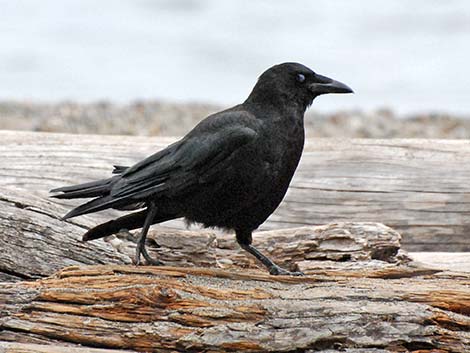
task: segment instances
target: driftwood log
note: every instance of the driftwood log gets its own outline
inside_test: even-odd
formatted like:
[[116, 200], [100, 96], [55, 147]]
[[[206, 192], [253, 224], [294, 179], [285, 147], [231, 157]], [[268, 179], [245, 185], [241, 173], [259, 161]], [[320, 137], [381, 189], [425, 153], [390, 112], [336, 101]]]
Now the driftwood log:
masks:
[[[153, 247], [152, 254], [170, 264], [186, 265], [191, 267], [156, 267], [125, 265], [71, 266], [59, 271], [51, 277], [34, 281], [0, 283], [0, 352], [19, 353], [115, 353], [121, 349], [146, 352], [379, 352], [467, 352], [470, 347], [470, 273], [454, 273], [426, 267], [412, 261], [399, 248], [400, 235], [389, 227], [373, 223], [340, 223], [317, 227], [309, 227], [256, 233], [254, 240], [257, 246], [283, 265], [291, 264], [307, 273], [305, 277], [272, 276], [255, 269], [256, 265], [247, 255], [237, 250], [233, 237], [222, 237], [210, 232], [172, 231], [154, 231], [150, 237], [157, 237], [160, 247]], [[59, 233], [45, 233], [44, 240], [50, 249], [41, 261], [45, 265], [51, 254], [55, 254], [55, 267], [62, 256], [68, 261], [76, 256], [60, 245], [73, 246], [73, 240], [63, 245]], [[122, 233], [102, 243], [112, 247], [113, 259], [133, 255], [132, 234]], [[108, 258], [110, 249], [97, 247], [96, 254], [102, 263]], [[77, 237], [69, 234], [77, 243]]]
[[[150, 251], [170, 267], [136, 267], [130, 264], [135, 248], [135, 234], [124, 232], [90, 243], [83, 243], [79, 240], [86, 229], [116, 214], [111, 212], [82, 217], [65, 222], [59, 219], [73, 203], [47, 199], [47, 190], [59, 185], [86, 181], [107, 175], [113, 163], [130, 163], [167, 143], [171, 139], [148, 139], [0, 132], [0, 283], [0, 342], [0, 352], [113, 353], [123, 350], [153, 352], [312, 352], [316, 351], [335, 352], [466, 352], [470, 351], [470, 272], [451, 272], [417, 263], [400, 250], [400, 234], [383, 224], [363, 222], [335, 222], [322, 226], [313, 225], [336, 220], [384, 220], [402, 229], [409, 248], [427, 240], [431, 246], [438, 244], [438, 235], [451, 243], [449, 248], [466, 249], [465, 216], [468, 212], [468, 190], [463, 180], [468, 174], [468, 154], [461, 142], [443, 141], [373, 141], [357, 140], [335, 143], [331, 140], [321, 140], [307, 146], [306, 156], [285, 202], [267, 224], [267, 228], [283, 228], [294, 225], [308, 225], [301, 228], [271, 230], [254, 234], [255, 244], [282, 265], [305, 271], [306, 277], [273, 277], [257, 269], [257, 263], [238, 248], [232, 236], [209, 230], [181, 230], [183, 223], [173, 222], [167, 225], [177, 228], [156, 227], [149, 236]], [[452, 166], [452, 172], [437, 165]]]
[[[233, 271], [198, 268], [111, 266], [69, 267], [46, 279], [2, 284], [0, 290], [0, 351], [11, 352], [73, 352], [70, 347], [84, 346], [114, 349], [149, 352], [377, 352], [470, 352], [470, 274], [434, 273], [415, 275], [402, 266], [368, 276], [368, 269], [318, 270], [305, 277], [275, 277], [255, 270]], [[50, 351], [33, 344], [51, 344]], [[76, 350], [80, 352], [97, 352], [93, 350]]]
[[[15, 204], [6, 203], [4, 209], [0, 210], [1, 224], [0, 222], [0, 278], [4, 281], [32, 279], [49, 275], [66, 266], [109, 263], [130, 264], [135, 254], [136, 240], [136, 233], [123, 232], [105, 239], [87, 243], [80, 241], [87, 223], [64, 222], [59, 219], [57, 208], [52, 202], [45, 199], [32, 197], [28, 200], [15, 189], [7, 190], [6, 197]], [[350, 260], [380, 260], [384, 263], [394, 263], [400, 247], [400, 235], [389, 227], [374, 223], [340, 223], [323, 226], [260, 232], [254, 234], [254, 245], [284, 266], [291, 266], [292, 270], [308, 271], [312, 260], [345, 261]], [[238, 246], [233, 235], [222, 235], [210, 230], [188, 231], [163, 228], [157, 228], [149, 233], [149, 247], [151, 255], [158, 258], [168, 265], [179, 266], [195, 266], [229, 268], [235, 267], [256, 268], [257, 263]], [[326, 261], [321, 264], [328, 265]]]
[[[470, 143], [465, 140], [359, 140], [315, 139], [307, 142], [301, 163], [285, 199], [278, 209], [263, 226], [264, 230], [317, 225], [342, 221], [381, 222], [396, 229], [403, 235], [403, 247], [410, 251], [470, 251], [470, 182]], [[5, 218], [4, 208], [44, 215], [44, 219], [59, 219], [75, 202], [60, 202], [47, 199], [49, 189], [109, 176], [113, 164], [131, 164], [172, 142], [174, 138], [157, 138], [110, 136], [100, 136], [0, 131], [0, 217]], [[99, 215], [87, 216], [74, 220], [64, 227], [88, 227], [113, 215], [111, 211]], [[183, 229], [185, 225], [180, 221], [172, 221], [167, 226]], [[23, 225], [28, 228], [28, 220], [24, 217]], [[5, 230], [0, 223], [0, 233]]]

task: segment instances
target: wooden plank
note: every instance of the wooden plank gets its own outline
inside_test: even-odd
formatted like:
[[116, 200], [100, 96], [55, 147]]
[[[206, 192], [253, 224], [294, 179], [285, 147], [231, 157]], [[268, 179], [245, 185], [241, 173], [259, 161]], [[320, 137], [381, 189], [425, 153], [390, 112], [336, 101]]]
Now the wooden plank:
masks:
[[[274, 229], [308, 225], [317, 225], [340, 221], [381, 222], [401, 231], [404, 249], [415, 251], [470, 251], [470, 182], [470, 142], [466, 140], [429, 140], [316, 139], [307, 141], [303, 158], [284, 202], [261, 229]], [[172, 142], [175, 138], [77, 135], [3, 131], [0, 134], [0, 183], [2, 190], [15, 189], [36, 197], [46, 199], [51, 188], [109, 176], [113, 164], [130, 164]], [[73, 222], [86, 226], [95, 224], [117, 213], [105, 212], [97, 215], [81, 217]], [[57, 218], [78, 202], [53, 201]], [[172, 221], [165, 224], [171, 227], [182, 228], [186, 226], [180, 221]]]

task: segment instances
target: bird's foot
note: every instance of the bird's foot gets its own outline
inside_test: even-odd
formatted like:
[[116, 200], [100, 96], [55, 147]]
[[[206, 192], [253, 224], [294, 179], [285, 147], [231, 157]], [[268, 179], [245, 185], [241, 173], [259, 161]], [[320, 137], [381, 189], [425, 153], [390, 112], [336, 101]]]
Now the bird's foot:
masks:
[[154, 259], [153, 259], [149, 257], [150, 258], [146, 258], [146, 263], [147, 265], [158, 266], [164, 266], [164, 263], [158, 260]]
[[136, 249], [136, 255], [134, 260], [134, 264], [137, 266], [141, 265], [141, 255], [143, 256], [146, 261], [148, 265], [160, 266], [164, 265], [164, 263], [158, 260], [154, 259], [148, 254], [144, 244], [140, 243], [138, 243]]
[[302, 272], [300, 271], [289, 271], [284, 269], [277, 265], [274, 265], [269, 268], [269, 273], [272, 275], [281, 275], [298, 276], [302, 276], [306, 275]]

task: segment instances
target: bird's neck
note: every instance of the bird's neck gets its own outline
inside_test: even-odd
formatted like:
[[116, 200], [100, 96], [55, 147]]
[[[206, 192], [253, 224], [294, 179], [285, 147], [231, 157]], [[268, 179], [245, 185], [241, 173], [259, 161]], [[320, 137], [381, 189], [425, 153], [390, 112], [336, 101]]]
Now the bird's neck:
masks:
[[287, 113], [292, 114], [293, 112], [297, 115], [303, 116], [306, 110], [311, 103], [311, 100], [296, 96], [287, 91], [276, 89], [269, 85], [263, 85], [258, 82], [244, 103], [244, 105], [252, 107], [262, 113], [263, 111], [268, 112], [275, 112], [283, 115]]
[[273, 116], [276, 115], [280, 117], [285, 116], [294, 116], [302, 120], [307, 107], [302, 104], [290, 101], [286, 101], [281, 98], [277, 99], [279, 100], [274, 99], [264, 100], [251, 99], [247, 99], [244, 103], [244, 107], [255, 114], [258, 118], [262, 118], [273, 119]]

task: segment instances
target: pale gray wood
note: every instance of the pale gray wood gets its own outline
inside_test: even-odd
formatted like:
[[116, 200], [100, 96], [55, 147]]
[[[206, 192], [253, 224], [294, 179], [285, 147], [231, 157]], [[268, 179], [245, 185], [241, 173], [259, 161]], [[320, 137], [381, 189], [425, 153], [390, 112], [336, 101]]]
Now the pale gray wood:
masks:
[[49, 275], [65, 266], [85, 264], [95, 264], [114, 263], [123, 264], [131, 262], [128, 256], [115, 251], [111, 244], [101, 241], [97, 241], [91, 246], [81, 241], [81, 236], [86, 229], [84, 223], [65, 222], [60, 219], [56, 205], [46, 198], [40, 197], [35, 193], [29, 194], [25, 189], [5, 187], [1, 189], [0, 204], [0, 279], [4, 281], [30, 279]]
[[[426, 140], [324, 139], [312, 139], [307, 142], [300, 166], [285, 199], [278, 209], [261, 228], [274, 229], [308, 225], [318, 225], [340, 221], [381, 222], [398, 230], [403, 236], [403, 248], [412, 251], [470, 251], [470, 142], [466, 140]], [[176, 138], [151, 137], [102, 136], [0, 131], [0, 191], [13, 188], [26, 191], [33, 196], [46, 199], [50, 188], [88, 181], [109, 176], [113, 164], [131, 164], [173, 142]], [[104, 212], [97, 215], [85, 216], [73, 221], [77, 224], [90, 226], [117, 214], [112, 212]], [[54, 201], [53, 213], [58, 218], [79, 201]], [[179, 220], [166, 223], [169, 227], [184, 228], [185, 224]]]
[[127, 350], [101, 349], [92, 348], [72, 347], [64, 345], [26, 344], [24, 343], [12, 342], [0, 342], [0, 352], [3, 353], [121, 353], [132, 352]]
[[430, 268], [437, 268], [443, 270], [448, 270], [458, 272], [470, 272], [470, 252], [413, 252], [408, 254], [411, 259], [415, 261], [419, 262], [426, 266]]
[[[0, 224], [0, 271], [3, 281], [26, 279], [49, 275], [65, 266], [87, 264], [120, 263], [130, 263], [135, 256], [136, 234], [124, 232], [99, 240], [87, 243], [81, 242], [81, 237], [88, 223], [86, 219], [79, 223], [62, 221], [56, 215], [56, 205], [46, 199], [29, 195], [12, 187], [4, 193], [0, 215], [4, 219]], [[401, 235], [389, 227], [375, 223], [346, 223], [342, 222], [321, 226], [258, 232], [254, 234], [254, 245], [279, 264], [292, 270], [300, 269], [308, 274], [311, 260], [348, 261], [360, 261], [381, 260], [371, 265], [377, 269], [409, 261], [399, 253]], [[239, 247], [232, 235], [222, 235], [210, 230], [184, 230], [159, 228], [149, 233], [149, 253], [168, 265], [193, 267], [198, 266], [214, 268], [257, 268], [259, 263]], [[159, 244], [158, 248], [153, 245], [152, 240]], [[318, 269], [318, 263], [313, 266]]]
[[[388, 227], [377, 223], [352, 223], [342, 222], [319, 226], [314, 226], [257, 232], [253, 236], [253, 245], [271, 258], [278, 264], [293, 271], [301, 270], [308, 274], [313, 262], [315, 268], [333, 262], [351, 263], [356, 262], [365, 266], [368, 261], [371, 267], [382, 268], [410, 262], [409, 258], [400, 251], [400, 234]], [[214, 268], [219, 267], [227, 269], [254, 268], [263, 268], [255, 259], [240, 248], [232, 235], [223, 235], [208, 231], [188, 231], [159, 229], [149, 233], [149, 238], [158, 243], [160, 247], [149, 247], [152, 256], [171, 266], [198, 266]], [[133, 256], [135, 251], [135, 244], [131, 243], [125, 238], [114, 237], [108, 240], [120, 252]]]
[[[0, 340], [30, 343], [53, 343], [50, 351], [71, 352], [70, 348], [60, 348], [61, 344], [161, 352], [196, 350], [217, 351], [308, 351], [385, 352], [426, 349], [439, 349], [451, 352], [468, 352], [470, 342], [470, 280], [467, 273], [444, 272], [414, 263], [398, 251], [400, 234], [379, 224], [339, 222], [318, 227], [260, 232], [255, 235], [256, 245], [282, 263], [294, 263], [310, 275], [302, 278], [274, 277], [252, 269], [254, 263], [238, 249], [231, 236], [221, 236], [210, 231], [194, 232], [157, 228], [150, 235], [164, 246], [151, 252], [170, 262], [190, 258], [182, 265], [190, 265], [192, 260], [212, 269], [195, 268], [114, 266], [71, 267], [50, 278], [34, 282], [0, 283]], [[468, 172], [468, 144], [454, 141], [410, 141], [320, 140], [306, 146], [306, 154], [285, 203], [267, 224], [266, 229], [314, 224], [311, 215], [326, 220], [393, 220], [404, 233], [410, 247], [415, 236], [435, 247], [441, 239], [466, 247], [465, 218], [469, 188], [463, 181]], [[88, 244], [78, 241], [85, 229], [118, 213], [106, 212], [64, 222], [59, 219], [74, 203], [47, 199], [47, 190], [60, 185], [86, 181], [107, 175], [112, 165], [130, 163], [168, 143], [173, 139], [143, 139], [139, 138], [0, 132], [0, 191], [0, 265], [10, 269], [0, 278], [29, 278], [49, 273], [48, 262], [57, 266], [115, 262], [128, 263], [132, 248], [131, 235], [125, 233]], [[11, 346], [0, 342], [0, 352], [41, 352], [40, 348]], [[444, 178], [444, 182], [433, 181], [432, 173]], [[232, 270], [214, 269], [213, 263]], [[241, 265], [249, 268], [236, 272], [235, 267]], [[425, 168], [434, 165], [434, 172]], [[452, 172], [442, 167], [450, 165]]]

